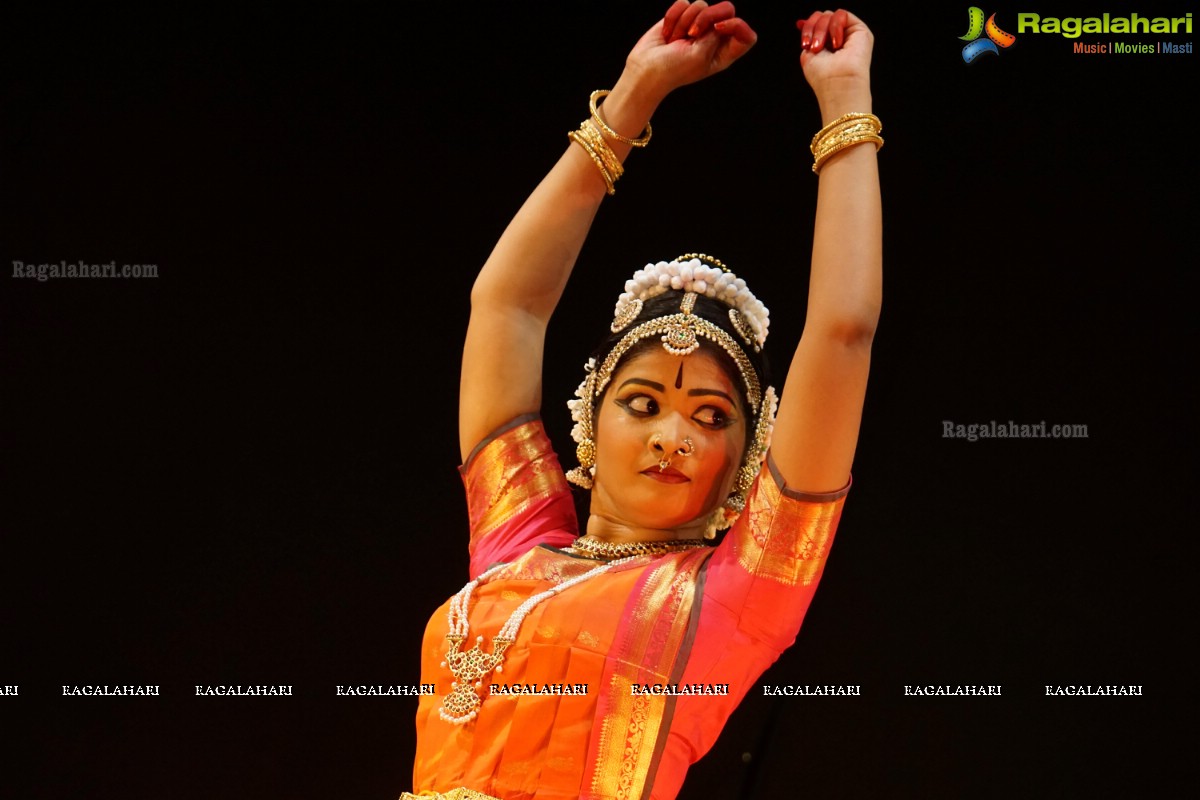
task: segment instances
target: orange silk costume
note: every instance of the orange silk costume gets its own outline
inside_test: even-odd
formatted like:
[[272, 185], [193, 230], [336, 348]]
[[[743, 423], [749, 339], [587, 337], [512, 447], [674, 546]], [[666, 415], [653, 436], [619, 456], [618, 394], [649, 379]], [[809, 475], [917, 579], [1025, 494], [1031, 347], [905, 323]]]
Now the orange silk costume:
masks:
[[[688, 767], [710, 749], [730, 714], [755, 681], [794, 640], [819, 580], [849, 486], [824, 496], [791, 492], [766, 466], [748, 495], [745, 511], [717, 547], [638, 557], [533, 606], [502, 663], [503, 671], [484, 678], [478, 718], [462, 725], [445, 722], [438, 713], [454, 679], [445, 665], [449, 602], [432, 615], [423, 640], [421, 683], [436, 683], [437, 695], [420, 698], [413, 792], [436, 796], [462, 787], [504, 800], [668, 800], [677, 796]], [[471, 522], [471, 579], [498, 562], [510, 565], [476, 588], [468, 613], [470, 639], [483, 635], [483, 651], [491, 652], [491, 639], [525, 599], [597, 565], [597, 561], [559, 551], [578, 536], [574, 505], [562, 470], [536, 415], [516, 419], [479, 447], [462, 469]], [[728, 695], [633, 694], [645, 684], [728, 686]], [[587, 687], [586, 694], [489, 694], [490, 685], [504, 685]]]

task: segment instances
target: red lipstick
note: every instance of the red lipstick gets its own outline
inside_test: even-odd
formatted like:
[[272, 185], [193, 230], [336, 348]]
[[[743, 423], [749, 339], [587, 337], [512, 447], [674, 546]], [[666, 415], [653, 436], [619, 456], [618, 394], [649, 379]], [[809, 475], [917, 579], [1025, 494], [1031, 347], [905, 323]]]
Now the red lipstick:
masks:
[[689, 478], [681, 472], [673, 467], [669, 467], [664, 470], [660, 470], [657, 465], [644, 470], [640, 473], [661, 483], [676, 484], [690, 482]]

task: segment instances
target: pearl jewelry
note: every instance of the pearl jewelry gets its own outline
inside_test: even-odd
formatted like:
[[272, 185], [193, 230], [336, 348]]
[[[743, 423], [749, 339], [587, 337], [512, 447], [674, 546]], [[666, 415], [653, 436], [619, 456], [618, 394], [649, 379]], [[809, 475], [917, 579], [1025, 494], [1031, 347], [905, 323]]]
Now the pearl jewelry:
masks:
[[482, 701], [478, 692], [482, 687], [482, 678], [492, 671], [499, 673], [503, 671], [502, 663], [505, 652], [517, 638], [520, 627], [530, 611], [540, 603], [569, 588], [599, 575], [636, 557], [632, 556], [606, 563], [558, 584], [525, 600], [511, 615], [492, 640], [492, 653], [486, 655], [481, 648], [484, 637], [478, 634], [474, 647], [463, 653], [460, 648], [468, 635], [468, 613], [471, 596], [476, 588], [508, 565], [500, 564], [486, 571], [469, 583], [452, 598], [448, 611], [448, 632], [446, 637], [449, 643], [446, 660], [442, 662], [457, 680], [451, 684], [452, 690], [446, 697], [439, 712], [440, 718], [452, 724], [464, 724], [475, 719]]

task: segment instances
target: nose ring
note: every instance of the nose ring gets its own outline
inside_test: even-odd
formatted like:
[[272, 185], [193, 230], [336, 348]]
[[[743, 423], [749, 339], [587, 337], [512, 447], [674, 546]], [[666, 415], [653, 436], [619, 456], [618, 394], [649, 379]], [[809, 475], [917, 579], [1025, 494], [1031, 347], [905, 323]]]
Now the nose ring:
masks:
[[676, 455], [687, 457], [691, 456], [694, 451], [694, 443], [690, 437], [684, 437], [682, 446], [676, 449], [671, 455], [667, 455], [661, 444], [661, 433], [655, 433], [650, 442], [652, 448], [660, 451], [663, 454], [658, 463], [659, 468], [661, 472], [670, 467], [672, 458]]

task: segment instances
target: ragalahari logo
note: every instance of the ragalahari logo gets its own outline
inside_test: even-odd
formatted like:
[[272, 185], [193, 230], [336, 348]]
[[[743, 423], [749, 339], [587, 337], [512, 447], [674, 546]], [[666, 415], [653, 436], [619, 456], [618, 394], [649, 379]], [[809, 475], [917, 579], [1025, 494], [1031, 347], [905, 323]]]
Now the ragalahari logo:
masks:
[[[999, 54], [999, 48], [1009, 48], [1015, 41], [1017, 37], [1000, 29], [995, 22], [995, 13], [988, 17], [985, 24], [983, 10], [978, 7], [969, 7], [968, 12], [968, 33], [958, 38], [969, 43], [963, 48], [962, 55], [965, 63], [969, 64], [982, 54], [986, 53]], [[986, 31], [987, 38], [980, 38]]]

